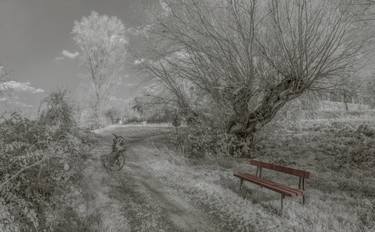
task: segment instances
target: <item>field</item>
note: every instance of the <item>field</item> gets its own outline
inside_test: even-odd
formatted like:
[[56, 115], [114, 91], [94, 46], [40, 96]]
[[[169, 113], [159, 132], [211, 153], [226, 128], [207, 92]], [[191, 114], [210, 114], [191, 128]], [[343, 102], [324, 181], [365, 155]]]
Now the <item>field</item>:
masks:
[[[280, 195], [248, 183], [240, 193], [239, 188], [239, 180], [232, 176], [234, 170], [249, 169], [241, 159], [226, 158], [191, 158], [177, 151], [173, 144], [173, 132], [166, 127], [112, 127], [99, 131], [100, 144], [93, 151], [84, 173], [86, 186], [80, 191], [86, 202], [78, 207], [78, 212], [87, 218], [95, 218], [95, 223], [90, 225], [91, 231], [375, 231], [375, 176], [372, 167], [375, 160], [373, 151], [375, 138], [355, 131], [358, 125], [352, 125], [347, 122], [330, 121], [328, 125], [316, 120], [306, 122], [296, 131], [280, 129], [270, 137], [266, 131], [260, 136], [253, 158], [274, 162], [310, 171], [313, 177], [306, 182], [307, 196], [305, 205], [300, 204], [300, 199], [287, 199], [284, 203], [283, 215], [279, 214]], [[132, 141], [127, 156], [127, 163], [121, 172], [107, 172], [100, 163], [100, 157], [110, 151], [111, 133], [121, 134]], [[265, 172], [265, 176], [294, 186], [299, 182], [292, 177], [280, 175], [270, 172]], [[364, 152], [370, 152], [363, 161], [360, 155]], [[365, 149], [360, 152], [355, 149]]]

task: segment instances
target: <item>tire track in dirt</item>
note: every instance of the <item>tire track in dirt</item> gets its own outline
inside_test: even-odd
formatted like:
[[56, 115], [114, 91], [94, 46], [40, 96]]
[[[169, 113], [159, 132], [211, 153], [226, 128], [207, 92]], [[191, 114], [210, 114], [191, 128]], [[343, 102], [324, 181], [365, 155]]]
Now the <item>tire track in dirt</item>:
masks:
[[[333, 231], [356, 231], [357, 222], [351, 215], [343, 210], [333, 209], [337, 205], [322, 203], [322, 194], [318, 192], [314, 193], [315, 198], [309, 200], [315, 203], [302, 206], [297, 202], [291, 200], [285, 202], [285, 207], [282, 218], [276, 212], [279, 205], [279, 195], [267, 192], [267, 197], [257, 195], [263, 191], [254, 190], [257, 196], [245, 197], [237, 191], [238, 180], [233, 177], [232, 170], [213, 163], [205, 163], [195, 162], [165, 147], [167, 143], [158, 138], [158, 129], [151, 131], [147, 129], [138, 128], [131, 131], [117, 128], [113, 130], [107, 130], [103, 137], [101, 146], [103, 150], [98, 149], [93, 156], [87, 179], [94, 182], [93, 186], [89, 192], [93, 192], [97, 189], [103, 188], [90, 202], [102, 215], [104, 225], [119, 222], [115, 229], [122, 227], [127, 229], [111, 231], [163, 231], [167, 232], [190, 231], [236, 231], [240, 232], [263, 231], [324, 231], [328, 228], [341, 228]], [[122, 135], [128, 136], [130, 143], [125, 166], [120, 172], [107, 172], [102, 168], [99, 156], [110, 152], [111, 132]], [[343, 212], [340, 220], [346, 219], [338, 224], [337, 217], [330, 212]], [[98, 181], [99, 177], [89, 177], [99, 171], [102, 181]]]
[[[158, 139], [160, 135], [153, 133], [148, 134], [143, 132], [139, 135], [126, 136], [126, 131], [116, 130], [116, 134], [123, 135], [128, 138], [129, 144], [124, 168], [118, 172], [110, 172], [100, 167], [100, 154], [95, 153], [96, 170], [100, 171], [106, 181], [100, 183], [96, 188], [104, 189], [102, 198], [108, 199], [106, 204], [99, 205], [98, 209], [102, 206], [104, 220], [113, 216], [105, 216], [108, 212], [108, 206], [115, 206], [116, 218], [123, 218], [128, 230], [112, 230], [116, 231], [159, 231], [172, 232], [195, 231], [199, 232], [222, 231], [236, 231], [240, 232], [263, 231], [271, 231], [283, 224], [281, 220], [268, 212], [261, 206], [249, 202], [232, 189], [222, 185], [220, 178], [224, 178], [229, 183], [237, 182], [227, 170], [221, 170], [207, 169], [188, 164], [184, 158], [166, 148], [160, 149], [156, 146], [165, 147]], [[102, 138], [102, 147], [101, 156], [110, 153], [111, 138], [110, 130]], [[259, 218], [267, 219], [259, 222]]]
[[[127, 168], [119, 177], [123, 180], [134, 181], [136, 184], [133, 190], [137, 193], [142, 195], [146, 200], [143, 204], [145, 203], [149, 206], [153, 205], [157, 209], [160, 219], [157, 224], [162, 224], [158, 226], [166, 228], [158, 228], [167, 231], [218, 231], [215, 225], [211, 223], [205, 213], [196, 209], [190, 202], [180, 196], [179, 192], [172, 188], [167, 187], [164, 183], [144, 166], [141, 165], [142, 163], [141, 159], [146, 159], [143, 153], [142, 155], [131, 150], [128, 155], [128, 163], [126, 167]], [[140, 146], [144, 145], [136, 145], [135, 148]], [[128, 185], [123, 184], [123, 188]], [[151, 230], [143, 230], [147, 232]]]
[[[136, 164], [142, 164], [143, 168], [148, 170], [154, 178], [159, 179], [166, 188], [174, 189], [178, 193], [180, 197], [188, 201], [191, 207], [205, 216], [205, 223], [210, 224], [214, 224], [214, 231], [236, 231], [240, 232], [263, 231], [271, 231], [277, 227], [273, 223], [281, 225], [280, 220], [272, 218], [272, 214], [267, 216], [265, 210], [260, 206], [256, 206], [245, 199], [236, 192], [234, 192], [218, 183], [221, 177], [227, 178], [233, 175], [223, 172], [223, 170], [218, 171], [212, 170], [203, 170], [199, 167], [189, 166], [189, 164], [176, 158], [174, 154], [164, 155], [158, 151], [154, 158], [153, 153], [156, 149], [138, 146], [133, 149], [138, 149], [137, 154], [142, 154], [142, 156]], [[258, 219], [262, 217], [268, 218], [269, 225], [260, 223]], [[231, 178], [230, 182], [236, 182], [235, 178]]]
[[92, 157], [88, 162], [84, 174], [87, 187], [85, 190], [87, 196], [87, 202], [85, 206], [80, 208], [85, 208], [87, 215], [99, 213], [101, 220], [99, 231], [163, 231], [168, 232], [199, 231], [218, 231], [214, 223], [211, 222], [204, 212], [197, 209], [187, 200], [179, 196], [179, 192], [172, 188], [167, 187], [158, 177], [154, 176], [152, 172], [148, 171], [146, 166], [142, 166], [142, 162], [146, 159], [148, 154], [139, 154], [137, 148], [149, 145], [147, 141], [158, 135], [145, 133], [139, 136], [132, 136], [126, 156], [126, 163], [123, 169], [118, 172], [111, 172], [103, 168], [100, 157], [110, 152], [111, 138], [108, 134], [103, 136], [100, 140], [100, 144], [92, 151]]
[[123, 216], [119, 207], [120, 203], [109, 196], [112, 185], [116, 185], [107, 173], [100, 161], [100, 156], [108, 152], [109, 150], [105, 144], [99, 144], [96, 148], [91, 151], [93, 157], [88, 160], [87, 167], [84, 171], [84, 178], [85, 188], [83, 189], [85, 197], [87, 195], [86, 204], [79, 207], [80, 213], [85, 213], [88, 215], [99, 215], [101, 219], [98, 226], [97, 231], [109, 231], [113, 232], [122, 231], [130, 231], [129, 223], [127, 219]]

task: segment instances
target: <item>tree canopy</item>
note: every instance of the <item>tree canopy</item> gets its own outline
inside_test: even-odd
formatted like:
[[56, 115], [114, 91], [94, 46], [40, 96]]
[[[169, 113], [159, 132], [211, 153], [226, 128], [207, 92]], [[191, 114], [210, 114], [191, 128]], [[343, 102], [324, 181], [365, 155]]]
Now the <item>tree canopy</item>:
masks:
[[[167, 1], [166, 14], [159, 18], [152, 34], [156, 52], [144, 64], [144, 68], [164, 85], [174, 98], [183, 115], [191, 115], [202, 120], [218, 123], [230, 133], [236, 134], [238, 137], [251, 140], [253, 134], [273, 119], [276, 113], [288, 102], [311, 90], [320, 90], [336, 83], [341, 78], [350, 74], [358, 61], [363, 42], [358, 36], [358, 27], [353, 26], [353, 15], [343, 7], [338, 9], [338, 3], [325, 0], [284, 0], [278, 1], [274, 0], [264, 1], [250, 0], [228, 1], [208, 1], [188, 0], [184, 1]], [[200, 104], [194, 104], [187, 91], [195, 91], [210, 112], [199, 110]], [[220, 123], [214, 119], [218, 114], [222, 115]]]
[[116, 86], [117, 82], [121, 76], [125, 62], [127, 42], [125, 35], [125, 27], [121, 21], [121, 20], [116, 17], [111, 17], [104, 15], [100, 15], [93, 11], [89, 17], [83, 17], [80, 21], [76, 21], [73, 30], [74, 40], [79, 48], [80, 50], [80, 56], [83, 66], [86, 70], [94, 92], [94, 100], [93, 104], [95, 121], [100, 124], [102, 120], [102, 111], [103, 105], [107, 102], [110, 91]]

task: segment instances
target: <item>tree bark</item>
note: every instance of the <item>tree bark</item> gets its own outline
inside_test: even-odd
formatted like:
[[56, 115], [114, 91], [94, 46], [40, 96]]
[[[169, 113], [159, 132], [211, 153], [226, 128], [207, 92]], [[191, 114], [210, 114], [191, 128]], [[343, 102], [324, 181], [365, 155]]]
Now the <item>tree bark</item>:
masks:
[[[295, 98], [301, 95], [307, 87], [301, 79], [295, 78], [287, 78], [274, 87], [269, 89], [265, 96], [257, 107], [251, 112], [247, 107], [242, 109], [240, 112], [236, 110], [236, 112], [229, 121], [227, 129], [227, 132], [235, 135], [244, 145], [249, 147], [253, 146], [255, 133], [261, 128], [268, 123], [274, 118], [276, 114], [286, 103]], [[244, 156], [248, 155], [245, 151]], [[242, 149], [247, 151], [247, 148]]]

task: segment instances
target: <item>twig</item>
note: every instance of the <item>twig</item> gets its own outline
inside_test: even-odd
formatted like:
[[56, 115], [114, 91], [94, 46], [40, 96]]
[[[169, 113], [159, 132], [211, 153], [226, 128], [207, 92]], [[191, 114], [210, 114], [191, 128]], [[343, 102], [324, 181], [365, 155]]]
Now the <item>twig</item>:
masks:
[[20, 174], [28, 169], [29, 169], [40, 164], [49, 158], [51, 158], [47, 156], [47, 157], [44, 158], [32, 164], [21, 169], [15, 174], [11, 177], [9, 178], [0, 185], [0, 190], [2, 190], [2, 188], [12, 180], [19, 176]]

